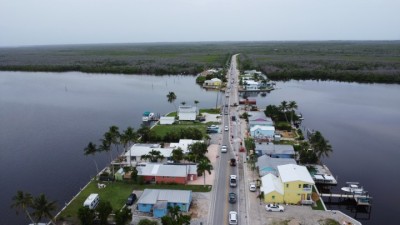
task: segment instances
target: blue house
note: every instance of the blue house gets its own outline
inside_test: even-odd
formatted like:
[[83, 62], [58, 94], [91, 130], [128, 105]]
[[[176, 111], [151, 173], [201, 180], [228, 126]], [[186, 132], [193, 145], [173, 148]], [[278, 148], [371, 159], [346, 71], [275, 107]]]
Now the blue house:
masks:
[[264, 139], [271, 140], [273, 139], [275, 134], [275, 130], [274, 126], [268, 126], [256, 125], [251, 128], [250, 129], [250, 135], [254, 138], [260, 140]]
[[256, 165], [258, 169], [260, 177], [262, 177], [268, 174], [272, 174], [276, 176], [277, 178], [279, 175], [278, 170], [278, 166], [282, 165], [291, 164], [297, 164], [295, 160], [292, 158], [271, 158], [271, 157], [267, 155], [263, 155], [257, 159], [257, 161]]
[[265, 155], [267, 155], [273, 158], [293, 158], [295, 157], [295, 153], [294, 149], [292, 145], [276, 145], [272, 143], [260, 143], [256, 142], [255, 145], [255, 151], [258, 156]]
[[174, 207], [175, 206], [180, 206], [180, 211], [184, 212], [188, 212], [192, 198], [192, 191], [174, 190], [167, 190], [149, 189], [145, 189], [138, 201], [138, 210], [141, 212], [153, 213], [153, 217], [160, 218], [168, 214], [168, 206]]

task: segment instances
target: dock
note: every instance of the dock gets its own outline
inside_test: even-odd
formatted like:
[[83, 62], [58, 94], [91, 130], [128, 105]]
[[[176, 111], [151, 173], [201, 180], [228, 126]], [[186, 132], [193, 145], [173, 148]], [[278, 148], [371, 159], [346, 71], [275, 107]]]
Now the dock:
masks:
[[320, 193], [320, 197], [328, 197], [330, 201], [332, 198], [343, 199], [352, 199], [356, 202], [357, 206], [371, 206], [371, 203], [372, 197], [370, 196], [366, 193], [360, 195], [356, 194], [344, 194], [326, 193]]
[[327, 185], [337, 185], [337, 180], [333, 175], [332, 173], [326, 165], [322, 165], [313, 164], [309, 165], [306, 165], [312, 167], [312, 169], [310, 172], [311, 175], [316, 184]]

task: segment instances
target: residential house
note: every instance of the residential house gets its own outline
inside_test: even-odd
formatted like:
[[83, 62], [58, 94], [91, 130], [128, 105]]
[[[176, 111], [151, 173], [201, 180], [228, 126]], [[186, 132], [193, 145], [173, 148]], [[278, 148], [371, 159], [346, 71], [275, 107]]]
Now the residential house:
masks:
[[179, 143], [170, 143], [169, 147], [175, 149], [180, 148], [182, 149], [184, 154], [188, 153], [189, 152], [188, 147], [193, 144], [197, 142], [203, 142], [203, 140], [199, 140], [185, 139], [181, 139], [180, 138]]
[[180, 121], [195, 121], [198, 114], [197, 108], [196, 106], [192, 106], [180, 105], [178, 111], [178, 116]]
[[276, 203], [299, 204], [312, 204], [312, 198], [311, 200], [312, 190], [312, 186], [315, 184], [313, 180], [306, 167], [293, 164], [279, 165], [278, 168], [279, 178], [271, 173], [269, 173], [261, 178], [262, 184], [260, 188], [261, 191], [264, 192], [264, 201], [267, 203]]
[[222, 82], [220, 79], [216, 78], [212, 78], [211, 80], [205, 80], [203, 84], [204, 87], [210, 87], [219, 88], [221, 86]]
[[153, 213], [153, 217], [158, 218], [165, 216], [168, 212], [168, 206], [174, 207], [175, 206], [179, 206], [181, 212], [188, 212], [192, 199], [192, 192], [189, 190], [177, 190], [155, 189], [145, 189], [142, 194], [138, 200], [138, 211], [148, 213]]
[[162, 125], [170, 125], [174, 123], [175, 121], [175, 117], [170, 117], [164, 116], [159, 118], [161, 119], [159, 121], [161, 126]]
[[256, 125], [251, 128], [250, 129], [250, 134], [253, 138], [258, 139], [265, 139], [272, 140], [274, 136], [275, 132], [275, 127], [273, 126], [268, 126]]
[[283, 184], [280, 179], [276, 176], [270, 173], [269, 174], [262, 176], [261, 180], [262, 184], [260, 188], [260, 191], [264, 193], [264, 201], [267, 203], [283, 203], [284, 201], [284, 191]]
[[312, 196], [312, 187], [315, 183], [306, 167], [293, 164], [289, 164], [283, 165], [278, 166], [279, 175], [284, 187], [284, 202], [291, 204], [297, 204], [299, 203], [304, 204], [308, 204], [312, 203], [311, 194]]
[[196, 180], [197, 178], [197, 164], [170, 164], [148, 163], [142, 163], [138, 166], [136, 168], [138, 172], [138, 176], [142, 176], [145, 182], [154, 183], [168, 183], [185, 184], [189, 181]]
[[274, 124], [273, 120], [269, 117], [266, 116], [264, 112], [258, 111], [249, 111], [251, 112], [247, 112], [249, 116], [248, 118], [249, 122], [249, 129], [257, 125], [266, 126], [274, 126]]
[[161, 144], [135, 144], [124, 154], [126, 161], [125, 159], [125, 164], [128, 165], [136, 166], [136, 164], [140, 162], [147, 161], [140, 158], [144, 155], [145, 155], [149, 154], [152, 150], [159, 151], [166, 161], [172, 154], [173, 148], [161, 148]]
[[247, 80], [243, 82], [244, 86], [244, 89], [247, 90], [259, 90], [259, 83], [253, 80]]
[[256, 142], [255, 145], [255, 151], [258, 156], [265, 155], [267, 155], [273, 158], [293, 158], [295, 157], [295, 153], [294, 149], [292, 145], [279, 145], [271, 143], [260, 142]]
[[259, 173], [259, 176], [262, 177], [270, 173], [276, 176], [279, 176], [277, 167], [280, 165], [293, 164], [297, 164], [295, 160], [292, 158], [271, 158], [271, 157], [267, 155], [263, 155], [259, 157], [258, 157], [256, 165], [258, 169]]
[[117, 180], [122, 181], [124, 177], [125, 173], [123, 169], [124, 168], [120, 168], [115, 174], [114, 176], [116, 181]]

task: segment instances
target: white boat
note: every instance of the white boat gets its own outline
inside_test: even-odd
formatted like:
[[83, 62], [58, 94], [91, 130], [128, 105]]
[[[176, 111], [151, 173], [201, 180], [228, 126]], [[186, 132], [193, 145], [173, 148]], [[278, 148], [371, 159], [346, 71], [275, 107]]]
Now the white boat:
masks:
[[355, 182], [347, 182], [348, 186], [344, 187], [341, 188], [342, 191], [354, 194], [363, 194], [364, 192], [363, 186], [362, 188], [361, 186], [360, 188], [359, 183]]
[[151, 112], [150, 112], [147, 111], [143, 113], [142, 121], [144, 122], [149, 121], [153, 119], [154, 119], [155, 114]]

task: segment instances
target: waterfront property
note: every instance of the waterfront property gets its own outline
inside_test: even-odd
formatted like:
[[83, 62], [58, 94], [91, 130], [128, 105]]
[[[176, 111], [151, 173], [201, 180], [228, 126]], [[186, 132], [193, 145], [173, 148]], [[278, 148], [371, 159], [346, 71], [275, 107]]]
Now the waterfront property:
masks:
[[271, 143], [261, 142], [256, 142], [255, 145], [255, 151], [258, 156], [265, 155], [267, 155], [273, 158], [294, 158], [295, 154], [295, 153], [294, 149], [292, 145], [279, 145]]
[[295, 160], [292, 158], [271, 158], [271, 157], [267, 155], [263, 155], [259, 157], [258, 157], [256, 165], [258, 169], [259, 174], [260, 178], [270, 173], [276, 176], [279, 176], [277, 167], [281, 165], [292, 164], [297, 164]]
[[178, 111], [178, 116], [180, 121], [195, 121], [198, 114], [198, 110], [196, 106], [190, 106], [180, 105]]
[[153, 217], [160, 218], [168, 214], [168, 206], [179, 206], [180, 210], [184, 212], [188, 212], [192, 199], [192, 191], [176, 190], [168, 190], [162, 189], [164, 190], [154, 189], [145, 189], [138, 201], [138, 211], [148, 213], [153, 213]]
[[136, 168], [138, 172], [138, 176], [142, 176], [146, 183], [153, 183], [158, 184], [162, 183], [187, 184], [188, 181], [192, 181], [197, 179], [197, 164], [169, 164], [147, 163], [142, 163], [138, 166]]
[[312, 204], [313, 202], [311, 198], [312, 190], [312, 186], [315, 184], [308, 171], [306, 167], [293, 164], [287, 164], [278, 166], [279, 177], [276, 176], [270, 173], [262, 177], [262, 185], [260, 190], [264, 192], [264, 201], [267, 203], [277, 203], [300, 204]]
[[243, 81], [244, 85], [244, 89], [247, 91], [251, 91], [260, 90], [259, 87], [259, 83], [253, 80], [247, 80]]
[[273, 126], [268, 126], [256, 125], [250, 128], [250, 134], [254, 139], [259, 140], [272, 141], [274, 137], [275, 133], [275, 127]]
[[203, 87], [212, 88], [220, 88], [222, 84], [222, 81], [220, 79], [216, 78], [212, 78], [211, 80], [205, 80], [203, 84]]
[[146, 160], [142, 160], [142, 156], [144, 155], [148, 155], [151, 151], [159, 151], [162, 156], [166, 159], [171, 156], [173, 149], [174, 148], [161, 148], [161, 144], [134, 144], [124, 155], [125, 160], [123, 164], [129, 165], [136, 166], [136, 164]]
[[249, 111], [251, 112], [247, 112], [248, 116], [248, 121], [249, 119], [248, 126], [249, 124], [249, 129], [257, 125], [266, 126], [274, 126], [274, 123], [271, 118], [266, 116], [264, 112], [256, 111]]
[[337, 184], [337, 180], [334, 177], [331, 172], [326, 165], [321, 165], [313, 164], [311, 165], [307, 165], [307, 167], [310, 173], [316, 184], [320, 184], [335, 185]]
[[171, 143], [170, 142], [169, 147], [175, 149], [180, 148], [182, 149], [184, 154], [188, 153], [189, 152], [188, 147], [193, 144], [197, 142], [203, 142], [203, 140], [199, 140], [185, 139], [180, 139], [178, 143]]

